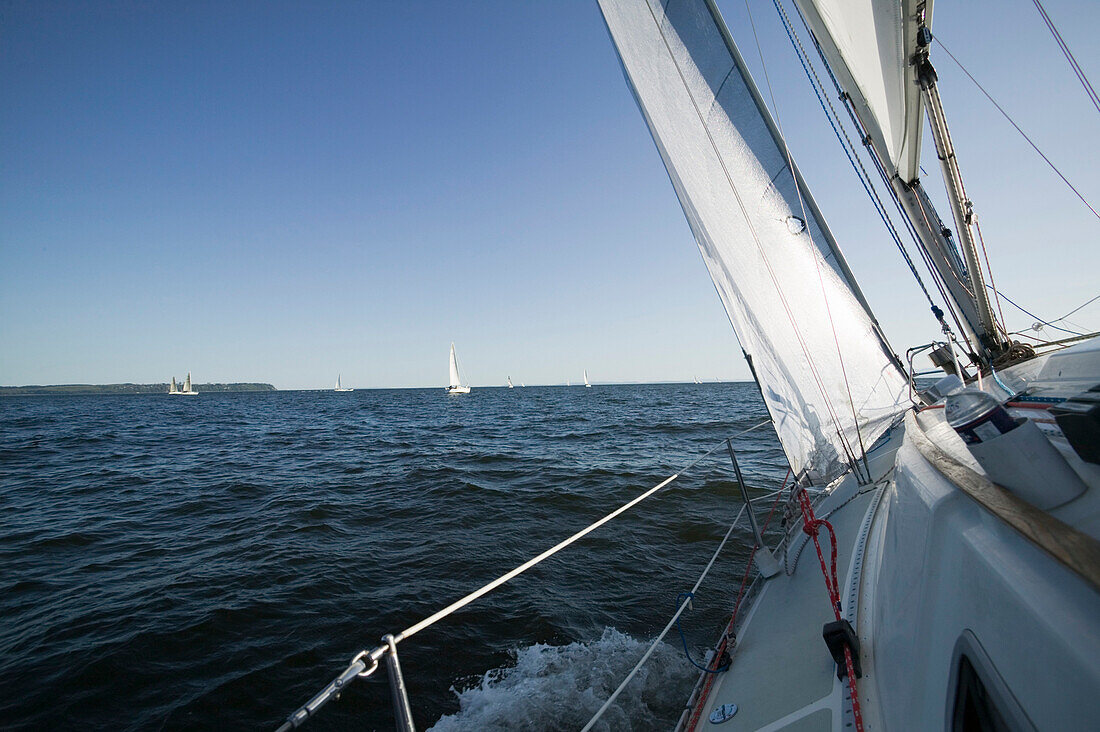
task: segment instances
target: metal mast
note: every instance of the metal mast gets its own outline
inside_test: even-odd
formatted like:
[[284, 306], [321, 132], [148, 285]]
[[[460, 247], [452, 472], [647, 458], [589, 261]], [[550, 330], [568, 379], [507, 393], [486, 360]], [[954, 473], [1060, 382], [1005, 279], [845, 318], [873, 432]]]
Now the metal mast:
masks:
[[978, 257], [973, 231], [973, 205], [966, 195], [958, 163], [937, 86], [937, 75], [928, 57], [926, 47], [932, 36], [926, 28], [922, 28], [918, 37], [922, 49], [914, 60], [941, 168], [958, 234], [959, 242], [966, 260], [966, 274], [969, 280], [970, 295], [976, 307], [976, 313], [981, 329], [979, 336], [982, 345], [992, 359], [1008, 349], [1008, 344], [1002, 336], [991, 306]]

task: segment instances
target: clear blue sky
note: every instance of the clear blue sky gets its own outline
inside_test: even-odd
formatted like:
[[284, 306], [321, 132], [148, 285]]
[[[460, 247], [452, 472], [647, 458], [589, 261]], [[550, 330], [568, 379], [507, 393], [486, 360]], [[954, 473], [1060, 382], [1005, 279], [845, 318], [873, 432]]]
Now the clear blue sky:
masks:
[[[0, 384], [156, 382], [191, 371], [197, 381], [267, 381], [281, 388], [326, 387], [342, 372], [345, 386], [441, 386], [452, 339], [472, 384], [577, 382], [586, 366], [594, 381], [748, 378], [740, 352], [648, 133], [627, 88], [594, 1], [500, 2], [194, 2], [0, 2]], [[966, 178], [1002, 290], [1045, 318], [1055, 318], [1100, 291], [1098, 223], [941, 53], [936, 55], [941, 85]], [[1100, 121], [1029, 0], [941, 2], [932, 27], [1094, 204], [1100, 200], [1096, 150]], [[754, 2], [753, 10], [791, 147], [896, 350], [936, 337], [934, 323], [831, 136], [769, 2]], [[1092, 80], [1100, 84], [1100, 3], [1047, 0], [1046, 6]], [[743, 2], [720, 3], [749, 64], [760, 66]], [[1073, 318], [1078, 325], [1100, 327], [1100, 307], [1093, 305]], [[929, 189], [941, 190], [928, 142], [925, 155]], [[1006, 307], [1009, 325], [1019, 329], [1032, 321]]]

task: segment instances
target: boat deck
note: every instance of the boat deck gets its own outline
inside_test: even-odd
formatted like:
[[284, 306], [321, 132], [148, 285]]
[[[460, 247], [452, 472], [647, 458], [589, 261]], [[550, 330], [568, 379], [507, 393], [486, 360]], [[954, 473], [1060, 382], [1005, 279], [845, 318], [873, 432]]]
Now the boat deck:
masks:
[[[820, 564], [812, 542], [801, 532], [793, 532], [785, 572], [767, 580], [739, 626], [730, 670], [717, 676], [700, 707], [694, 728], [689, 714], [684, 729], [761, 730], [842, 730], [851, 720], [850, 705], [847, 701], [847, 683], [838, 681], [835, 666], [822, 636], [823, 625], [834, 620]], [[874, 484], [861, 486], [849, 475], [814, 508], [818, 518], [828, 518], [838, 536], [837, 571], [844, 614], [859, 631], [854, 612], [859, 593], [851, 589], [853, 557], [863, 545], [859, 537], [869, 527], [868, 515], [890, 483], [885, 477]], [[898, 427], [890, 440], [871, 454], [872, 475], [881, 476], [889, 472], [903, 431]], [[722, 704], [737, 704], [736, 716], [717, 725], [709, 721], [710, 712]], [[868, 682], [873, 662], [865, 652], [860, 654], [864, 673], [859, 686], [860, 698], [871, 691]], [[829, 562], [827, 534], [822, 531], [822, 549]], [[864, 719], [869, 715], [864, 702]]]

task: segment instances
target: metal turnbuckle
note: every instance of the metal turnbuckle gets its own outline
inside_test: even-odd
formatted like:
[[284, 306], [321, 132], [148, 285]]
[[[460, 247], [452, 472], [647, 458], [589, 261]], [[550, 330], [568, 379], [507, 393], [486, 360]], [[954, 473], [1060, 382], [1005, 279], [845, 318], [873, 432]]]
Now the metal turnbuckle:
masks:
[[344, 671], [304, 705], [291, 714], [283, 725], [278, 728], [278, 732], [286, 732], [297, 728], [314, 715], [321, 707], [334, 698], [338, 698], [340, 694], [347, 686], [358, 678], [365, 678], [374, 673], [379, 667], [379, 658], [388, 650], [384, 645], [371, 651], [362, 651], [355, 656]]

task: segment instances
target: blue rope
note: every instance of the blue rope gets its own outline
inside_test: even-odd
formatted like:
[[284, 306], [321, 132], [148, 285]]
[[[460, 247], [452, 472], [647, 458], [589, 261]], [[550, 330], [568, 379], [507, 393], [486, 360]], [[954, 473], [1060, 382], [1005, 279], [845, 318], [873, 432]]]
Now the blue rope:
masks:
[[1044, 320], [1038, 316], [1019, 305], [1002, 292], [994, 289], [991, 285], [987, 283], [987, 288], [991, 289], [1020, 311], [1044, 325], [1072, 335], [1080, 336], [1085, 334], [1057, 326], [1052, 323]]
[[[715, 669], [709, 669], [693, 660], [690, 654], [685, 636], [680, 623], [680, 615], [676, 616], [676, 624], [683, 646], [687, 660], [694, 666], [704, 672], [714, 674], [725, 672], [729, 667], [729, 662]], [[682, 592], [677, 597], [676, 603], [678, 608], [683, 604], [684, 599], [693, 599], [695, 595], [691, 592]]]
[[861, 170], [854, 155], [854, 151], [850, 150], [851, 142], [842, 134], [837, 125], [839, 119], [834, 122], [835, 112], [831, 112], [831, 107], [827, 107], [820, 88], [809, 67], [807, 59], [785, 12], [777, 0], [773, 0], [773, 4], [779, 14], [785, 30], [818, 101], [834, 133], [841, 145], [849, 162], [865, 190], [888, 232], [891, 236], [930, 305], [934, 307], [934, 303], [901, 240], [881, 201], [870, 186], [866, 172]]
[[1016, 396], [1017, 392], [1009, 388], [1001, 379], [991, 364], [990, 367], [990, 371], [996, 383], [1008, 394], [1010, 399]]

